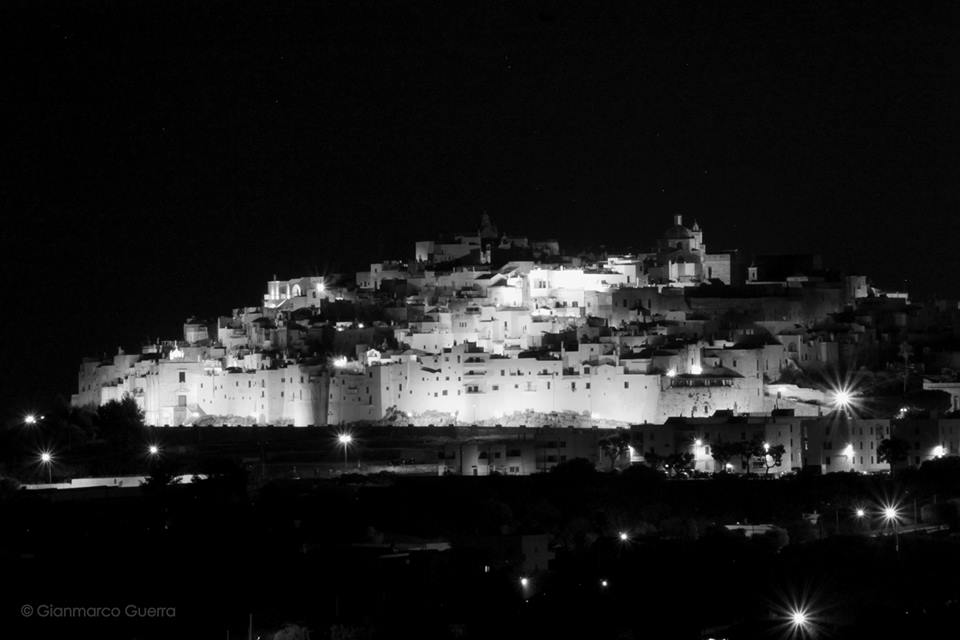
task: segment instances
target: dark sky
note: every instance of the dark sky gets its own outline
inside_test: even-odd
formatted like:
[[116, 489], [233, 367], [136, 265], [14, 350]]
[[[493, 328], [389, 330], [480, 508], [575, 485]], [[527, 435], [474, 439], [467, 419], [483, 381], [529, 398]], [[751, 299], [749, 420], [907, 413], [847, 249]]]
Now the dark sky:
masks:
[[182, 319], [193, 313], [213, 315], [260, 299], [267, 279], [349, 267], [380, 257], [408, 256], [414, 240], [476, 226], [481, 211], [488, 211], [502, 231], [581, 244], [645, 245], [679, 213], [700, 220], [708, 246], [759, 252], [821, 252], [829, 263], [898, 287], [907, 278], [917, 292], [958, 295], [958, 177], [957, 19], [950, 3], [919, 9], [864, 2], [768, 2], [737, 9], [726, 3], [497, 3], [297, 2], [48, 2], [28, 0], [0, 8], [4, 49], [5, 157], [15, 165], [0, 177], [5, 216], [2, 410], [11, 412], [74, 390], [79, 357], [135, 347], [145, 336], [177, 337]]

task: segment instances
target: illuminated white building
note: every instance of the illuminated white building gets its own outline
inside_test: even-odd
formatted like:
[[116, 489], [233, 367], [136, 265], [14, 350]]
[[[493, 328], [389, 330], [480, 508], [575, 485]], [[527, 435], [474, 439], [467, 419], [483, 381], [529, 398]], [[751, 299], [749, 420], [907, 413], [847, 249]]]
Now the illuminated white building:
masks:
[[[460, 234], [448, 242], [417, 242], [413, 262], [377, 262], [353, 277], [311, 276], [267, 281], [262, 306], [241, 308], [209, 324], [190, 319], [184, 326], [184, 342], [150, 346], [137, 355], [118, 354], [109, 362], [85, 361], [80, 370], [75, 405], [97, 405], [129, 395], [143, 408], [148, 424], [332, 424], [380, 420], [392, 410], [412, 416], [434, 414], [455, 423], [490, 421], [519, 412], [572, 413], [594, 420], [627, 424], [662, 422], [671, 416], [702, 417], [724, 410], [739, 415], [769, 412], [773, 400], [765, 394], [764, 384], [777, 379], [789, 360], [807, 353], [807, 342], [789, 336], [760, 343], [700, 341], [707, 321], [693, 312], [684, 292], [707, 281], [731, 282], [730, 254], [708, 254], [700, 226], [684, 227], [679, 215], [654, 248], [645, 253], [597, 258], [561, 257], [555, 241], [536, 242], [500, 236], [486, 215], [477, 234]], [[350, 319], [321, 317], [340, 300], [382, 310], [377, 328]], [[326, 335], [326, 352], [337, 357], [338, 367], [313, 359], [313, 346]], [[508, 251], [510, 261], [497, 268], [490, 264], [491, 252]], [[388, 341], [395, 350], [370, 358], [364, 354]]]

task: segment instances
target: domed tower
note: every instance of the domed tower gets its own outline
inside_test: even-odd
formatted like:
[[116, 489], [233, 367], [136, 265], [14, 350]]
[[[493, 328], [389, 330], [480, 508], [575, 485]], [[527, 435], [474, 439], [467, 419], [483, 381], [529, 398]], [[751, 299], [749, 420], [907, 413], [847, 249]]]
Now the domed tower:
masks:
[[662, 252], [680, 251], [685, 252], [690, 252], [696, 250], [699, 246], [696, 232], [682, 225], [682, 215], [674, 215], [674, 225], [667, 229], [659, 241], [659, 247]]

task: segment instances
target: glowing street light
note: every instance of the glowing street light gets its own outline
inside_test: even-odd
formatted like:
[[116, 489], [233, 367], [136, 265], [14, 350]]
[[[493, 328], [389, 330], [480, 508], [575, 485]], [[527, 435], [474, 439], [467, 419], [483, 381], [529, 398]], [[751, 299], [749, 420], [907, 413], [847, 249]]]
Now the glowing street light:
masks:
[[603, 588], [607, 588], [609, 585], [608, 581], [606, 579], [602, 579], [600, 582], [600, 586]]
[[893, 530], [895, 539], [895, 548], [899, 559], [900, 548], [899, 541], [899, 533], [898, 526], [900, 518], [900, 513], [896, 505], [885, 505], [883, 508], [882, 513], [885, 523], [891, 526]]
[[832, 402], [834, 409], [846, 412], [854, 406], [854, 395], [852, 389], [845, 387], [836, 388], [832, 393]]
[[801, 608], [802, 609], [794, 609], [790, 611], [789, 616], [790, 623], [795, 630], [803, 632], [808, 629], [810, 621], [810, 617], [807, 611]]
[[698, 438], [694, 441], [694, 443], [696, 447], [700, 447], [703, 446], [703, 442], [702, 439]]
[[30, 426], [35, 425], [37, 421], [37, 417], [33, 414], [27, 414], [23, 420], [24, 424]]
[[856, 517], [859, 519], [865, 518], [866, 512], [863, 508], [856, 508], [855, 513]]
[[[333, 359], [332, 363], [335, 368], [343, 368], [347, 366], [348, 361], [346, 356], [340, 356]], [[338, 328], [338, 330], [342, 330], [342, 328]]]
[[768, 453], [770, 449], [770, 445], [768, 442], [764, 442], [763, 444], [763, 448], [766, 453]]
[[39, 456], [40, 463], [47, 468], [48, 476], [48, 484], [52, 484], [52, 471], [53, 455], [48, 451], [42, 451]]
[[946, 450], [943, 445], [939, 445], [933, 448], [933, 456], [936, 458], [943, 458], [946, 454]]
[[148, 448], [148, 455], [152, 457], [158, 456], [160, 452], [159, 446], [155, 444], [151, 444]]
[[677, 372], [676, 368], [671, 368], [666, 372], [666, 376], [672, 378], [676, 376]]
[[619, 532], [618, 536], [621, 542], [628, 542], [630, 538], [628, 533], [626, 531], [623, 531]]
[[348, 449], [352, 442], [352, 435], [348, 433], [340, 433], [338, 436], [338, 443], [343, 446], [344, 452], [344, 470], [348, 469], [347, 468], [348, 462]]
[[691, 368], [691, 373], [694, 375], [701, 375], [703, 370], [701, 365], [697, 364], [698, 365], [693, 365]]

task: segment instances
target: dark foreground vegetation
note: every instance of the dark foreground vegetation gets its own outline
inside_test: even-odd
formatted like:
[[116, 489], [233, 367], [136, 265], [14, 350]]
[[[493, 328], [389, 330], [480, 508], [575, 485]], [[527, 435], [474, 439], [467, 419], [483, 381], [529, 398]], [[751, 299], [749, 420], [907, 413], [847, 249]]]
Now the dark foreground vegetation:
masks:
[[[4, 637], [209, 638], [247, 637], [251, 614], [256, 638], [372, 638], [417, 637], [461, 638], [558, 637], [624, 638], [789, 637], [786, 615], [799, 606], [810, 614], [810, 629], [830, 637], [930, 637], [956, 617], [960, 588], [960, 543], [954, 496], [960, 495], [960, 468], [949, 458], [893, 479], [844, 474], [771, 480], [719, 477], [703, 480], [671, 480], [642, 466], [617, 474], [598, 473], [576, 460], [548, 474], [526, 477], [441, 477], [347, 476], [334, 480], [288, 480], [253, 488], [243, 466], [223, 459], [208, 479], [192, 485], [174, 485], [160, 468], [144, 488], [29, 492], [7, 486], [0, 499], [0, 559], [8, 592], [1, 622]], [[102, 619], [23, 617], [21, 605], [175, 608], [175, 617]], [[876, 515], [881, 504], [897, 503], [903, 516], [896, 536], [870, 536], [893, 530]], [[722, 526], [739, 522], [777, 526], [749, 539]], [[512, 547], [504, 542], [544, 533], [542, 549]], [[946, 526], [940, 531], [907, 533], [916, 523]], [[545, 566], [530, 567], [538, 556]]]

